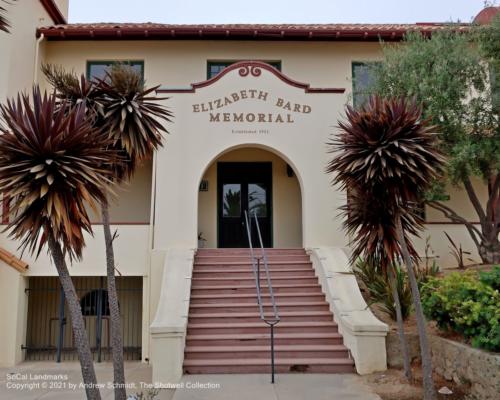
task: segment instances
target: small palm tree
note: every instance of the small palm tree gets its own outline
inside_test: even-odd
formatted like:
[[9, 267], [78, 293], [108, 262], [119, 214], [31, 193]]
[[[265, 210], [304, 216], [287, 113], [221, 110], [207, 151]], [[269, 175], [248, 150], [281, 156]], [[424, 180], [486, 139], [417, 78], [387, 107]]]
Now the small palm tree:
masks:
[[91, 226], [85, 203], [95, 208], [95, 203], [104, 201], [110, 180], [109, 168], [103, 168], [109, 161], [109, 155], [102, 150], [107, 137], [96, 131], [86, 117], [84, 107], [57, 103], [55, 96], [41, 93], [36, 86], [32, 93], [32, 104], [29, 96], [25, 94], [0, 107], [0, 114], [5, 124], [0, 130], [0, 191], [9, 198], [13, 217], [6, 228], [13, 239], [20, 241], [20, 248], [39, 255], [44, 246], [48, 245], [69, 307], [73, 332], [81, 366], [88, 399], [100, 399], [89, 343], [78, 298], [65, 261], [66, 256], [71, 260], [81, 259], [84, 245], [83, 231], [91, 233]]
[[359, 254], [363, 251], [362, 247], [382, 246], [390, 261], [402, 258], [406, 266], [413, 297], [421, 350], [425, 400], [434, 399], [436, 395], [433, 383], [431, 360], [425, 325], [413, 263], [417, 257], [409, 236], [416, 234], [422, 229], [422, 221], [416, 212], [423, 193], [442, 172], [446, 158], [437, 150], [438, 137], [433, 127], [427, 126], [422, 119], [421, 109], [414, 101], [410, 102], [403, 98], [384, 100], [374, 95], [366, 106], [358, 110], [347, 106], [347, 121], [339, 123], [341, 134], [329, 143], [335, 156], [326, 169], [330, 173], [335, 173], [334, 182], [354, 193], [345, 209], [353, 213], [354, 217], [349, 216], [347, 220], [347, 231], [354, 235], [355, 253]]
[[[146, 89], [141, 75], [129, 66], [121, 64], [116, 64], [106, 73], [106, 78], [97, 82], [98, 89], [102, 94], [102, 101], [104, 109], [104, 122], [103, 129], [111, 141], [110, 149], [118, 153], [122, 158], [122, 162], [114, 164], [113, 173], [114, 180], [118, 183], [128, 180], [132, 177], [138, 165], [147, 159], [151, 158], [155, 150], [162, 145], [162, 132], [168, 133], [164, 125], [160, 121], [170, 122], [172, 115], [170, 111], [156, 102], [163, 99], [152, 95], [158, 87]], [[123, 360], [123, 341], [121, 331], [121, 323], [115, 278], [115, 266], [113, 244], [114, 237], [111, 233], [109, 214], [109, 204], [106, 199], [101, 203], [102, 219], [104, 232], [107, 264], [107, 277], [111, 322], [112, 346], [115, 383], [125, 383]], [[115, 388], [115, 400], [126, 400], [126, 392], [123, 386]]]
[[[394, 210], [387, 207], [387, 192], [364, 194], [359, 187], [351, 187], [349, 191], [348, 203], [341, 208], [345, 217], [344, 228], [352, 239], [352, 247], [351, 264], [355, 264], [360, 257], [365, 258], [368, 267], [380, 267], [381, 271], [386, 277], [389, 284], [395, 307], [399, 338], [403, 357], [404, 371], [407, 380], [411, 381], [413, 377], [411, 367], [409, 351], [404, 331], [404, 317], [398, 290], [397, 272], [399, 243], [394, 227]], [[419, 213], [409, 208], [404, 216], [405, 233], [417, 234], [416, 227], [421, 227], [423, 223]], [[417, 253], [410, 241], [409, 250], [413, 257], [418, 258]]]
[[[93, 121], [94, 126], [102, 131], [108, 137], [107, 146], [111, 154], [117, 154], [119, 159], [112, 163], [113, 182], [120, 183], [129, 180], [133, 175], [138, 165], [152, 156], [155, 149], [162, 145], [162, 133], [168, 133], [164, 125], [160, 121], [170, 122], [172, 115], [167, 109], [155, 102], [165, 99], [152, 95], [158, 87], [146, 89], [141, 75], [127, 65], [115, 64], [107, 73], [104, 79], [89, 81], [83, 76], [79, 79], [72, 73], [56, 66], [44, 65], [43, 70], [47, 78], [57, 91], [61, 101], [68, 101], [74, 104], [84, 103], [87, 111], [87, 118]], [[115, 235], [111, 233], [109, 213], [109, 202], [107, 196], [101, 202], [101, 209], [105, 243], [107, 267], [107, 282], [110, 313], [115, 392], [115, 399], [125, 400], [126, 396], [123, 357], [123, 343], [121, 323], [115, 277], [115, 267], [113, 243]]]

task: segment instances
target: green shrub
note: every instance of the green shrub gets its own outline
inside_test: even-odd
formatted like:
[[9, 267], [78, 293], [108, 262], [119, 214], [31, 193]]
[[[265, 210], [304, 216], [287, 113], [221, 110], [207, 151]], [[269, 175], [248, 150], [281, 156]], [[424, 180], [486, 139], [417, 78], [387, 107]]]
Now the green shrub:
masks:
[[493, 267], [492, 271], [487, 271], [481, 272], [479, 273], [479, 277], [480, 281], [496, 290], [500, 290], [500, 265], [498, 265]]
[[[354, 269], [355, 274], [365, 285], [370, 295], [370, 304], [376, 303], [380, 305], [382, 311], [388, 315], [392, 320], [396, 321], [396, 310], [391, 287], [387, 278], [378, 264], [373, 261], [359, 260]], [[401, 306], [402, 317], [404, 321], [410, 316], [412, 308], [412, 299], [411, 292], [406, 273], [398, 265], [395, 269], [396, 283], [398, 293]]]
[[[396, 321], [396, 314], [395, 303], [392, 294], [392, 290], [387, 275], [383, 272], [377, 257], [370, 257], [370, 261], [361, 259], [355, 264], [354, 271], [355, 275], [364, 283], [370, 295], [370, 304], [376, 303], [380, 305], [382, 311], [388, 315], [392, 320]], [[403, 320], [407, 320], [412, 311], [413, 302], [409, 283], [406, 271], [400, 265], [395, 265], [395, 273], [398, 296], [400, 300]], [[419, 288], [431, 278], [435, 276], [439, 273], [439, 266], [434, 262], [431, 264], [414, 268]]]
[[430, 278], [435, 277], [440, 273], [440, 269], [435, 260], [431, 264], [427, 265], [417, 266], [414, 268], [419, 290], [421, 290], [422, 286], [429, 281]]
[[428, 318], [436, 321], [440, 329], [458, 332], [471, 341], [473, 346], [495, 351], [500, 351], [500, 292], [487, 282], [491, 282], [498, 284], [498, 275], [499, 271], [496, 269], [490, 273], [480, 275], [470, 270], [464, 274], [454, 273], [442, 278], [430, 278], [427, 283], [423, 285], [421, 293], [424, 312]]

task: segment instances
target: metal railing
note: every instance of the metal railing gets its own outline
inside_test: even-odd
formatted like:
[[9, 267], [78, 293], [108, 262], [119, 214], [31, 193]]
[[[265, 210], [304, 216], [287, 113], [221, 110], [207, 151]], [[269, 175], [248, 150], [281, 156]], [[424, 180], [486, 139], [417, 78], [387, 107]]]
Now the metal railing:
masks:
[[[260, 317], [270, 328], [271, 372], [271, 383], [275, 383], [275, 365], [274, 342], [274, 326], [279, 323], [280, 319], [274, 296], [267, 257], [263, 243], [258, 219], [256, 213], [253, 215], [255, 222], [257, 234], [261, 251], [261, 257], [255, 255], [252, 240], [252, 217], [249, 217], [247, 211], [245, 211], [245, 219], [250, 251], [252, 262], [252, 267], [256, 284], [257, 300], [259, 308]], [[272, 314], [269, 319], [265, 313], [262, 299], [261, 286], [261, 261], [264, 265], [265, 277], [269, 294], [270, 302], [272, 309]]]
[[[21, 348], [25, 351], [25, 361], [72, 361], [78, 359], [68, 308], [66, 304], [65, 297], [57, 277], [30, 277], [29, 286], [25, 291], [28, 303], [27, 330], [25, 341]], [[80, 303], [86, 331], [94, 360], [98, 362], [111, 360], [111, 338], [108, 299], [105, 277], [91, 276], [93, 277], [72, 277]], [[142, 352], [142, 279], [138, 277], [117, 277], [117, 289], [122, 319], [122, 332], [124, 340], [124, 359], [132, 361], [141, 360]]]

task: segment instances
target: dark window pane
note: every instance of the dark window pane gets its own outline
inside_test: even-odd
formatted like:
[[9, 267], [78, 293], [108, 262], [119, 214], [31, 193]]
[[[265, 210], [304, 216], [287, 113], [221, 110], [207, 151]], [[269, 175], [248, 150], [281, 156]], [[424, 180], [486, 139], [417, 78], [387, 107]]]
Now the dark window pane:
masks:
[[[106, 75], [106, 73], [112, 65], [116, 63], [115, 61], [111, 61], [107, 62], [88, 62], [88, 78], [91, 79], [96, 78], [103, 79]], [[142, 77], [144, 77], [143, 64], [142, 62], [135, 62], [129, 61], [131, 62], [124, 62], [124, 64], [130, 65], [134, 70], [141, 74]]]
[[372, 70], [374, 63], [354, 63], [352, 68], [353, 74], [353, 104], [355, 108], [361, 107], [366, 103], [368, 99], [370, 94], [370, 90], [374, 83], [374, 78]]
[[[101, 310], [101, 315], [106, 316], [110, 316], [108, 298], [108, 294], [107, 290], [101, 289], [89, 291], [80, 301], [80, 305], [84, 316], [96, 316], [98, 312], [98, 304], [100, 304]], [[102, 297], [99, 299], [100, 295]]]
[[241, 217], [241, 184], [223, 184], [223, 197], [222, 201], [223, 213], [223, 217]]
[[251, 216], [257, 215], [257, 217], [267, 217], [267, 190], [265, 184], [248, 184], [248, 204], [249, 212]]

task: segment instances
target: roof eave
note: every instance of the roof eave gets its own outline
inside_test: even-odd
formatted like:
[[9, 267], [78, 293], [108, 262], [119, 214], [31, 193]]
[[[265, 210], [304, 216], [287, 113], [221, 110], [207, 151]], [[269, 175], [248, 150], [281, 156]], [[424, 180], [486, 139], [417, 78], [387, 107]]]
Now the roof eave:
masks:
[[[47, 40], [245, 40], [268, 41], [378, 41], [382, 39], [386, 41], [397, 41], [402, 40], [404, 36], [409, 30], [390, 30], [386, 31], [376, 30], [298, 30], [294, 29], [286, 30], [269, 30], [257, 29], [253, 30], [223, 29], [218, 28], [214, 29], [170, 28], [137, 29], [125, 28], [98, 28], [94, 29], [84, 28], [66, 28], [51, 27], [47, 28], [38, 28], [37, 33], [38, 38], [42, 33]], [[424, 34], [430, 34], [430, 31], [423, 29], [417, 29]]]
[[41, 3], [55, 24], [65, 24], [67, 23], [66, 19], [54, 1], [55, 0], [40, 0]]

